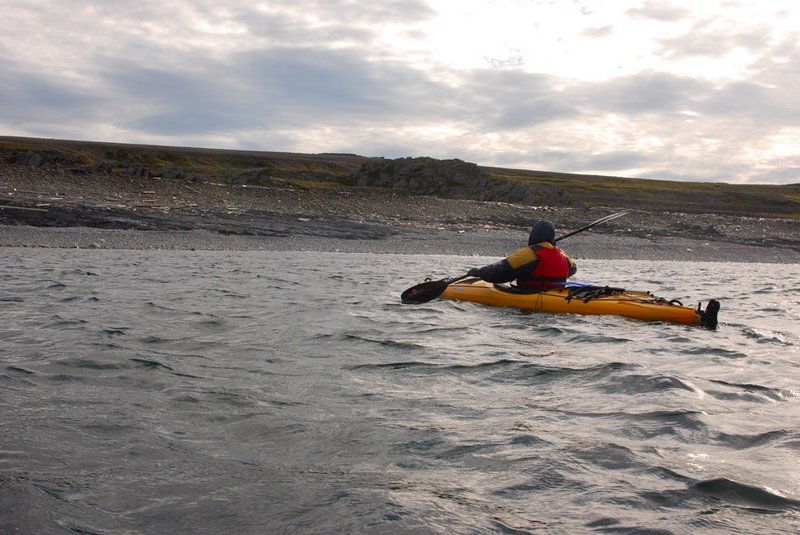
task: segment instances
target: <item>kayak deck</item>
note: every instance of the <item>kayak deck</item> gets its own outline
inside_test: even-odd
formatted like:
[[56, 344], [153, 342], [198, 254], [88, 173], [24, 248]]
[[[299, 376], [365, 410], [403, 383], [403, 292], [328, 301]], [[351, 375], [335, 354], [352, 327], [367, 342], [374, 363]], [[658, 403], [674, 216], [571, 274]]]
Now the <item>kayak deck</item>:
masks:
[[581, 284], [534, 292], [527, 291], [508, 285], [495, 284], [474, 278], [469, 278], [449, 284], [439, 297], [444, 299], [472, 302], [501, 307], [510, 307], [552, 313], [563, 313], [589, 315], [614, 315], [646, 321], [664, 321], [681, 324], [705, 326], [714, 329], [717, 325], [717, 314], [720, 304], [715, 300], [710, 300], [705, 310], [695, 309], [655, 296], [649, 292], [629, 291], [619, 288]]

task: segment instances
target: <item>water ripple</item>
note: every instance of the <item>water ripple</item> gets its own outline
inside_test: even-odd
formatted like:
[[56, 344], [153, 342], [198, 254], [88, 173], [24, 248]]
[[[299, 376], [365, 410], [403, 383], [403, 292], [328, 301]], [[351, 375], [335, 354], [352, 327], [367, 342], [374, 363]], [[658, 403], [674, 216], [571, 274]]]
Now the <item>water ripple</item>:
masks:
[[680, 509], [691, 506], [698, 500], [702, 502], [707, 506], [719, 506], [724, 505], [742, 507], [749, 509], [755, 512], [777, 512], [800, 511], [800, 500], [788, 498], [772, 490], [726, 478], [715, 478], [711, 479], [694, 481], [683, 490], [674, 490], [657, 493], [648, 492], [642, 493], [649, 499], [665, 507]]
[[798, 337], [800, 266], [665, 262], [581, 261], [581, 270], [599, 281], [690, 301], [717, 298], [724, 302], [718, 331], [616, 318], [542, 314], [439, 301], [412, 307], [400, 304], [399, 294], [416, 274], [458, 273], [485, 260], [467, 257], [299, 253], [40, 250], [8, 251], [9, 261], [1, 264], [0, 333], [2, 435], [0, 450], [0, 524], [8, 531], [52, 533], [515, 533], [794, 533], [800, 531], [800, 485], [795, 468], [800, 445]]

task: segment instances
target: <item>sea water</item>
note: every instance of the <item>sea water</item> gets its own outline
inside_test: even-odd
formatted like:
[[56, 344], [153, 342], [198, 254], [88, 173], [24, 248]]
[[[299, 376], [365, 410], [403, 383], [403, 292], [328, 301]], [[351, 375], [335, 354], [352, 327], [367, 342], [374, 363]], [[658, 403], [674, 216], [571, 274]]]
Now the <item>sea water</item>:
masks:
[[0, 284], [0, 533], [166, 534], [365, 533], [463, 534], [484, 533], [797, 533], [800, 524], [800, 265], [582, 260], [578, 279], [646, 291], [690, 305], [716, 297], [722, 305], [718, 330], [608, 317], [559, 316], [437, 300], [421, 305], [401, 305], [399, 293], [428, 276], [447, 277], [492, 260], [472, 257], [302, 253], [3, 249]]

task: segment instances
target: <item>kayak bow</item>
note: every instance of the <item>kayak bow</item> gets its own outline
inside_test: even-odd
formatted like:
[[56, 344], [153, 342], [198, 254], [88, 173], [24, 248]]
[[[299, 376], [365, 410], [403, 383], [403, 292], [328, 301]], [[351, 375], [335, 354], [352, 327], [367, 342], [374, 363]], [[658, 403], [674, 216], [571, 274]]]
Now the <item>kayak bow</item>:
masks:
[[534, 292], [526, 291], [507, 284], [493, 284], [474, 277], [449, 283], [439, 297], [443, 299], [472, 302], [501, 307], [511, 307], [550, 313], [566, 313], [588, 315], [614, 315], [646, 321], [660, 321], [716, 328], [719, 302], [711, 299], [703, 311], [699, 303], [697, 309], [681, 305], [678, 301], [671, 301], [655, 296], [649, 292], [635, 291], [578, 283], [567, 283], [566, 287]]

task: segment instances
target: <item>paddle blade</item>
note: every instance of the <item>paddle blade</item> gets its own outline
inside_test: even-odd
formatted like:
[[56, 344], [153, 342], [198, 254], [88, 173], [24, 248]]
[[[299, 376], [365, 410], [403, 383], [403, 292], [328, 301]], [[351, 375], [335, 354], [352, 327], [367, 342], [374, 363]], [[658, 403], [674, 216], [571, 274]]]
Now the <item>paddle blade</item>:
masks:
[[443, 279], [435, 281], [427, 281], [414, 286], [404, 291], [401, 295], [401, 301], [405, 304], [416, 304], [428, 302], [436, 298], [444, 292], [451, 280], [452, 279]]

